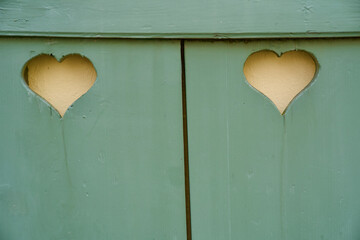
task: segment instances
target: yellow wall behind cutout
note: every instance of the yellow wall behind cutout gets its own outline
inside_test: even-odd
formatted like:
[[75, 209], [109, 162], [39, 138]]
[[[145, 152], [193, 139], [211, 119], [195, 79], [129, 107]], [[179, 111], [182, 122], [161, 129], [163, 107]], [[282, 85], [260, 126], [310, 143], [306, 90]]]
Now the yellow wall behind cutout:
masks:
[[263, 50], [265, 51], [256, 52], [249, 56], [244, 65], [244, 73], [248, 82], [254, 87], [270, 99], [277, 107], [281, 114], [283, 114], [289, 104], [313, 79], [316, 71], [316, 63], [310, 54], [304, 51], [291, 51], [284, 53], [280, 58], [273, 51]]
[[93, 65], [88, 59], [77, 54], [65, 56], [61, 62], [59, 62], [52, 56], [48, 55], [40, 55], [30, 60], [26, 66], [25, 79], [31, 89], [47, 101], [58, 111], [61, 116], [63, 116], [70, 105], [89, 90], [94, 83], [97, 75]]

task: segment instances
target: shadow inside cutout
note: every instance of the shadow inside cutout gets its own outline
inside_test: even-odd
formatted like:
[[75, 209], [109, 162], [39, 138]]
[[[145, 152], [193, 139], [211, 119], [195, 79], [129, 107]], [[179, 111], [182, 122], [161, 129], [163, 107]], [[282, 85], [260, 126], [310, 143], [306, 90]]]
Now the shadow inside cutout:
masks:
[[95, 81], [97, 76], [96, 70], [90, 60], [78, 54], [71, 54], [66, 56], [59, 62], [51, 55], [42, 54], [33, 58], [26, 63], [23, 73], [24, 79], [29, 88], [44, 99], [55, 108], [62, 117], [63, 117], [68, 108], [80, 97], [86, 93], [91, 88]]
[[286, 52], [279, 57], [275, 52], [267, 50], [263, 50], [254, 53], [249, 56], [244, 65], [244, 73], [249, 84], [269, 98], [276, 106], [281, 114], [283, 114], [290, 103], [306, 86], [308, 86], [315, 76], [317, 64], [311, 54], [305, 51], [294, 50]]

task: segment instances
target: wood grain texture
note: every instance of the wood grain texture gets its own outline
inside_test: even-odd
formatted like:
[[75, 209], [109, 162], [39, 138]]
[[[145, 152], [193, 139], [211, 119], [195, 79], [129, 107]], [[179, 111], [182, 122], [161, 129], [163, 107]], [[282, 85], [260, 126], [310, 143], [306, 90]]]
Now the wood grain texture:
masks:
[[[0, 201], [0, 239], [14, 240], [83, 239], [186, 239], [182, 127], [180, 41], [74, 40], [44, 39], [2, 39], [0, 41], [0, 50], [4, 57], [0, 62]], [[22, 67], [31, 58], [41, 53], [52, 54], [58, 58], [73, 53], [83, 54], [92, 61], [97, 72], [97, 79], [92, 88], [72, 105], [63, 118], [40, 98], [28, 89], [21, 76]]]
[[[334, 240], [354, 240], [360, 238], [360, 203], [360, 189], [358, 185], [360, 178], [360, 131], [358, 125], [360, 114], [358, 89], [360, 89], [360, 39], [355, 40], [301, 40], [267, 41], [225, 41], [221, 42], [199, 41], [185, 41], [186, 68], [190, 179], [193, 240], [210, 239], [287, 240], [321, 239]], [[282, 117], [271, 101], [248, 84], [242, 71], [244, 63], [250, 54], [263, 49], [268, 49], [279, 53], [297, 49], [308, 51], [316, 57], [319, 63], [319, 70], [313, 83], [292, 102], [286, 113]]]
[[207, 1], [195, 0], [174, 1], [156, 0], [151, 1], [135, 0], [126, 0], [120, 1], [112, 0], [100, 1], [96, 0], [82, 1], [59, 1], [53, 0], [45, 2], [38, 0], [34, 1], [16, 0], [1, 0], [0, 5], [0, 35], [37, 36], [108, 37], [141, 38], [233, 38], [286, 37], [329, 37], [360, 36], [360, 2], [356, 0], [346, 0], [342, 1], [334, 0], [304, 0], [298, 1], [276, 0], [271, 1], [261, 0], [211, 0]]

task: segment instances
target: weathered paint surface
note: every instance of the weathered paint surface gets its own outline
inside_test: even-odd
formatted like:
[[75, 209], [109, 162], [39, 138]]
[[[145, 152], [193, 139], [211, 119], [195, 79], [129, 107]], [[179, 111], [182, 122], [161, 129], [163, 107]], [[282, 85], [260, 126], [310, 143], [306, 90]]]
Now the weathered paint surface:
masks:
[[[0, 217], [0, 239], [8, 240], [91, 239], [186, 239], [182, 126], [180, 41], [141, 41], [34, 39], [2, 38], [0, 42], [2, 57], [0, 64]], [[71, 106], [63, 118], [39, 97], [29, 90], [22, 78], [21, 72], [24, 64], [33, 57], [41, 53], [52, 54], [59, 59], [71, 53], [78, 53], [90, 58], [97, 72], [97, 80], [91, 89]]]
[[150, 1], [138, 0], [124, 0], [120, 2], [116, 0], [61, 1], [54, 0], [45, 2], [38, 0], [29, 1], [25, 0], [1, 0], [0, 5], [0, 35], [64, 36], [117, 37], [157, 37], [164, 38], [168, 37], [211, 38], [281, 37], [342, 36], [360, 36], [360, 0], [299, 0], [295, 1], [283, 0], [275, 0], [271, 1], [263, 0], [210, 0], [206, 1], [196, 0], [171, 1], [167, 0], [154, 0]]
[[[360, 189], [358, 185], [360, 181], [360, 130], [359, 126], [360, 110], [358, 106], [360, 99], [359, 91], [360, 87], [360, 39], [352, 40], [312, 40], [208, 42], [198, 41], [185, 43], [189, 149], [192, 231], [194, 240], [207, 239], [239, 239], [258, 240], [262, 239], [285, 240], [323, 239], [332, 240], [355, 240], [360, 238]], [[243, 73], [243, 66], [249, 55], [264, 48], [280, 53], [300, 48], [315, 55], [319, 63], [319, 70], [313, 83], [293, 101], [283, 116], [271, 101], [248, 84]]]

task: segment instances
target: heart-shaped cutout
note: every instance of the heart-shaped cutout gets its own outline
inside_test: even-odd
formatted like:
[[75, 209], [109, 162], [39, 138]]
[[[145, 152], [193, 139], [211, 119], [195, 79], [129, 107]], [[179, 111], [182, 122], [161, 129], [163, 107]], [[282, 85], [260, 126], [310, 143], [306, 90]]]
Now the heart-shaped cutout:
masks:
[[94, 66], [89, 59], [78, 54], [67, 55], [59, 62], [51, 55], [42, 54], [35, 57], [28, 61], [24, 69], [24, 78], [30, 89], [43, 98], [57, 110], [62, 117], [63, 117], [68, 108], [80, 97], [86, 93], [91, 88], [95, 81], [97, 76]]
[[272, 101], [277, 107], [281, 114], [283, 114], [290, 103], [306, 86], [308, 86], [314, 77], [316, 72], [316, 64], [314, 58], [308, 53], [304, 51], [289, 51], [283, 54], [279, 57], [274, 51], [264, 50], [252, 54], [249, 56], [244, 65], [244, 73], [247, 80], [253, 87], [262, 93]]

